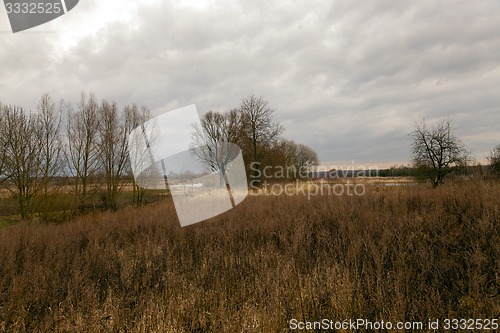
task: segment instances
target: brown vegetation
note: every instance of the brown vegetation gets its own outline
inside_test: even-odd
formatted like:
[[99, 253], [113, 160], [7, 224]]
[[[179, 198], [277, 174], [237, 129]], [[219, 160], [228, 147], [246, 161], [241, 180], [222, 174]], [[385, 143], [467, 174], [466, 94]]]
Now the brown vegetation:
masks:
[[499, 207], [500, 187], [498, 183], [471, 182], [457, 185], [447, 184], [436, 189], [420, 185], [405, 187], [370, 187], [365, 196], [317, 196], [308, 200], [303, 196], [264, 196], [250, 197], [234, 210], [209, 221], [183, 228], [179, 227], [172, 202], [164, 201], [148, 206], [86, 216], [65, 224], [39, 225], [22, 224], [0, 230], [0, 331], [112, 332], [280, 332], [288, 330], [290, 319], [319, 320], [326, 317], [335, 320], [363, 318], [388, 321], [421, 320], [440, 318], [497, 318], [500, 313], [500, 250]]

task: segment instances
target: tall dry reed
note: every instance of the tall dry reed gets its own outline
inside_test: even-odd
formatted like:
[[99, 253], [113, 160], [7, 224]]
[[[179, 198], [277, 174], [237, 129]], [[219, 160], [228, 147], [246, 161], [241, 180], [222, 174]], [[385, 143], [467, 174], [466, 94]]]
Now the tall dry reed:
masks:
[[328, 318], [334, 320], [363, 318], [388, 321], [425, 321], [434, 318], [492, 318], [500, 315], [500, 231], [500, 184], [471, 182], [432, 189], [426, 186], [370, 188], [364, 196], [316, 196], [308, 200], [303, 196], [268, 196], [250, 197], [234, 210], [205, 222], [183, 228], [179, 227], [172, 202], [166, 201], [141, 208], [129, 208], [116, 213], [104, 213], [57, 225], [18, 225], [0, 231], [0, 331], [16, 332], [287, 332], [291, 318], [313, 321]]

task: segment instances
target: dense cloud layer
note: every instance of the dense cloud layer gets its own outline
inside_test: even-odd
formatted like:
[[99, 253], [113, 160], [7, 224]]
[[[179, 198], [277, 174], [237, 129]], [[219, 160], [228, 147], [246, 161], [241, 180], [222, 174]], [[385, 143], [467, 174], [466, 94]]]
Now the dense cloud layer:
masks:
[[81, 91], [93, 91], [100, 97], [115, 100], [121, 105], [136, 102], [152, 109], [163, 107], [174, 108], [195, 103], [200, 111], [224, 111], [236, 107], [241, 99], [251, 93], [264, 96], [276, 111], [276, 117], [286, 128], [285, 136], [314, 147], [323, 161], [355, 161], [361, 163], [409, 162], [409, 134], [415, 121], [423, 117], [432, 120], [449, 115], [454, 117], [459, 135], [480, 161], [500, 140], [500, 26], [498, 1], [376, 1], [204, 1], [209, 4], [204, 8], [182, 5], [193, 1], [123, 1], [104, 4], [95, 0], [84, 0], [70, 13], [50, 23], [25, 33], [10, 34], [6, 13], [1, 10], [0, 39], [0, 101], [33, 108], [42, 93], [48, 90], [54, 97], [76, 102]]

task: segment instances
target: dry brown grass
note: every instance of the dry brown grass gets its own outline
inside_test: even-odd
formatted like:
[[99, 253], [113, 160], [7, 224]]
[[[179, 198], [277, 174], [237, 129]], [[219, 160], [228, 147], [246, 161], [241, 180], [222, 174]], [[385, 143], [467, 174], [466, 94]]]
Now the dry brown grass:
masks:
[[337, 320], [363, 318], [388, 321], [421, 320], [436, 318], [494, 318], [500, 315], [500, 235], [499, 184], [471, 183], [432, 188], [424, 186], [373, 188], [361, 197], [312, 197], [310, 201], [302, 196], [270, 196], [250, 197], [234, 210], [206, 222], [183, 228], [179, 227], [172, 203], [167, 201], [140, 208], [129, 208], [117, 213], [103, 213], [63, 224], [32, 226], [23, 224], [0, 230], [0, 330], [26, 332], [46, 331], [67, 332], [287, 332], [290, 319], [318, 320], [322, 318]]

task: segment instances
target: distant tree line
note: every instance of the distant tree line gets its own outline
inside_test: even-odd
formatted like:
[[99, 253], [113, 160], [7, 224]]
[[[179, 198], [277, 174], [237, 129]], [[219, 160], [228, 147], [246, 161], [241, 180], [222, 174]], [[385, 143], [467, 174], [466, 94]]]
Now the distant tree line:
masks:
[[[17, 202], [18, 212], [23, 220], [37, 215], [43, 220], [51, 220], [51, 213], [60, 208], [58, 201], [70, 202], [70, 214], [77, 214], [90, 209], [116, 209], [119, 195], [126, 186], [131, 194], [132, 204], [140, 204], [144, 196], [144, 189], [135, 184], [128, 149], [128, 137], [132, 130], [150, 118], [148, 109], [134, 104], [119, 108], [116, 103], [104, 99], [99, 101], [93, 93], [82, 93], [79, 102], [74, 106], [63, 101], [56, 102], [47, 92], [40, 98], [35, 113], [16, 106], [0, 104], [0, 187], [9, 192]], [[274, 111], [263, 98], [251, 95], [243, 99], [239, 107], [226, 113], [208, 111], [201, 121], [204, 138], [211, 137], [212, 143], [231, 142], [241, 147], [245, 163], [251, 177], [251, 164], [259, 168], [266, 166], [289, 168], [292, 172], [290, 177], [301, 177], [307, 169], [318, 164], [318, 157], [312, 149], [304, 145], [282, 138], [283, 127], [273, 119]]]

